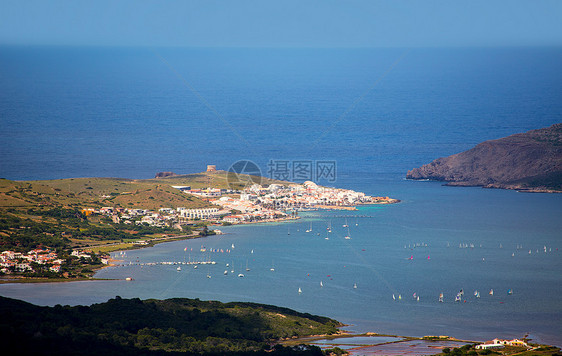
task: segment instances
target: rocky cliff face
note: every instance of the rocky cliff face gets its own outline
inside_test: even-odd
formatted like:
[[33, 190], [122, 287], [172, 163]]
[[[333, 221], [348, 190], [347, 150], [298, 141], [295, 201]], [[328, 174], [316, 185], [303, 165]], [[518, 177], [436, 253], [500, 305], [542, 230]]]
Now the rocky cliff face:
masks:
[[412, 179], [428, 179], [449, 182], [448, 185], [482, 186], [492, 188], [501, 188], [534, 191], [562, 191], [562, 123], [552, 126], [481, 143], [469, 150], [446, 157], [437, 159], [430, 163], [408, 171], [407, 178]]

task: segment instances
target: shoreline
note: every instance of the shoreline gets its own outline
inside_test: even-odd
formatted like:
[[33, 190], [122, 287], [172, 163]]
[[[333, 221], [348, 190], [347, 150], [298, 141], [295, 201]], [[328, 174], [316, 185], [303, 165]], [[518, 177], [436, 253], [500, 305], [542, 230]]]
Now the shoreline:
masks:
[[[418, 337], [388, 334], [382, 334], [374, 332], [352, 333], [341, 329], [339, 334], [325, 335], [315, 335], [296, 338], [290, 338], [282, 340], [278, 343], [287, 346], [295, 346], [300, 344], [313, 345], [318, 346], [324, 349], [329, 349], [337, 347], [346, 347], [345, 351], [351, 352], [348, 354], [354, 354], [354, 352], [360, 352], [365, 349], [375, 347], [383, 348], [393, 345], [410, 343], [414, 341], [419, 341], [429, 343], [443, 343], [447, 342], [452, 343], [461, 343], [465, 345], [481, 344], [484, 341], [479, 341], [458, 339], [454, 337], [446, 336], [436, 337], [428, 336]], [[373, 338], [372, 342], [379, 338], [383, 338], [382, 342], [364, 343], [346, 343], [345, 340], [356, 338]], [[437, 346], [427, 346], [435, 349], [435, 354], [439, 353], [438, 351], [444, 348]], [[403, 345], [404, 349], [411, 353], [412, 345]], [[395, 338], [399, 340], [383, 341], [388, 338]], [[333, 342], [317, 343], [324, 340]], [[444, 347], [448, 347], [446, 344]]]
[[[424, 355], [432, 355], [441, 354], [445, 348], [459, 348], [463, 346], [469, 345], [473, 347], [479, 344], [487, 343], [486, 341], [461, 339], [450, 336], [432, 336], [428, 335], [419, 337], [389, 334], [382, 334], [373, 332], [353, 333], [341, 329], [337, 334], [316, 335], [291, 338], [279, 340], [279, 344], [286, 346], [295, 346], [301, 344], [320, 346], [323, 350], [342, 347], [351, 355], [360, 355], [368, 349], [373, 348], [378, 348], [370, 353], [375, 352], [382, 355], [387, 353], [393, 355], [411, 354], [417, 349]], [[514, 354], [525, 354], [542, 347], [554, 348], [560, 351], [560, 347], [553, 344], [545, 344], [539, 341], [533, 342], [527, 334], [518, 338], [525, 341], [530, 345], [524, 350], [519, 350]], [[381, 338], [383, 342], [346, 343], [345, 340], [356, 338], [372, 338], [375, 342], [377, 338]], [[436, 352], [430, 353], [422, 352], [430, 348]], [[394, 338], [398, 340], [383, 341], [386, 338]], [[417, 344], [414, 342], [420, 342], [425, 344]], [[336, 341], [334, 342], [324, 342], [326, 341]]]
[[562, 194], [562, 190], [558, 190], [538, 187], [524, 187], [516, 185], [502, 184], [503, 183], [482, 184], [459, 181], [451, 181], [434, 179], [424, 178], [405, 178], [405, 180], [420, 182], [433, 182], [442, 183], [442, 186], [451, 187], [470, 187], [486, 189], [497, 189], [520, 192], [521, 193], [535, 193], [558, 194]]
[[[52, 278], [13, 276], [15, 277], [5, 277], [0, 278], [0, 284], [8, 284], [15, 283], [19, 284], [32, 283], [58, 283], [103, 280], [119, 280], [117, 279], [105, 279], [93, 277], [97, 272], [106, 268], [118, 266], [116, 262], [122, 261], [111, 258], [107, 264], [94, 268], [92, 275], [88, 277], [68, 278]], [[115, 243], [120, 245], [127, 244], [131, 245], [126, 248], [120, 248], [113, 250], [110, 249], [107, 253], [122, 251], [129, 251], [153, 247], [158, 244], [162, 243], [202, 238], [218, 235], [214, 234], [203, 236], [194, 233], [189, 235], [183, 235], [160, 237], [149, 240], [147, 244], [123, 243]], [[294, 217], [287, 217], [244, 222], [228, 225], [226, 226], [235, 226], [257, 224], [282, 223], [300, 220], [300, 216]], [[357, 206], [338, 206], [320, 205], [316, 210], [329, 211], [333, 210], [354, 211], [358, 211]], [[388, 201], [373, 203], [363, 203], [358, 205], [362, 206], [371, 205], [382, 205], [395, 204], [401, 201], [397, 199], [391, 199]], [[81, 249], [84, 250], [93, 249], [97, 247], [111, 246], [111, 244], [100, 244]], [[209, 226], [220, 226], [222, 225], [211, 225]]]

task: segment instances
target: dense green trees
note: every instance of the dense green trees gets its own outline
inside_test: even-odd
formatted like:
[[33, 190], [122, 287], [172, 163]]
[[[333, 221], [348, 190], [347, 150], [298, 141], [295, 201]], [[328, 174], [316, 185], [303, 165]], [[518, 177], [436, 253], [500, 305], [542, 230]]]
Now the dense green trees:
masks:
[[272, 340], [293, 335], [300, 336], [325, 333], [336, 333], [338, 323], [331, 319], [303, 314], [285, 308], [247, 303], [224, 303], [184, 299], [156, 300], [124, 299], [117, 297], [105, 303], [95, 304], [90, 307], [82, 306], [71, 307], [67, 306], [41, 307], [16, 300], [0, 297], [0, 342], [6, 349], [21, 350], [18, 354], [97, 355], [101, 354], [142, 355], [172, 355], [179, 351], [185, 354], [226, 355], [266, 355], [323, 355], [318, 347], [302, 345], [290, 348], [277, 345], [272, 348]]
[[[169, 227], [156, 227], [144, 225], [106, 223], [102, 226], [91, 223], [85, 215], [78, 209], [56, 207], [48, 209], [28, 209], [24, 214], [6, 210], [0, 212], [0, 250], [13, 250], [17, 252], [26, 252], [35, 248], [44, 246], [53, 249], [60, 249], [67, 248], [70, 244], [70, 238], [79, 239], [112, 240], [133, 239], [139, 236], [178, 231]], [[191, 231], [183, 231], [188, 233]]]

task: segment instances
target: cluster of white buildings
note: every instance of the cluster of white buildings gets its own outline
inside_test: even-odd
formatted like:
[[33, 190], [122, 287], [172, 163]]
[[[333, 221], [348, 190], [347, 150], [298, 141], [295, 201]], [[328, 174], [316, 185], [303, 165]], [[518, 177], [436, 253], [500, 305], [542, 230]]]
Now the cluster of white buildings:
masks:
[[478, 349], [487, 349], [502, 348], [506, 346], [516, 346], [529, 347], [529, 346], [525, 341], [518, 339], [507, 340], [501, 339], [497, 339], [497, 338], [490, 341], [486, 341], [485, 343], [477, 345], [475, 348]]
[[217, 200], [211, 202], [222, 207], [222, 209], [229, 211], [236, 211], [238, 214], [231, 214], [223, 217], [222, 221], [234, 224], [254, 221], [275, 219], [276, 218], [283, 218], [288, 217], [286, 213], [282, 211], [265, 207], [248, 200], [237, 199], [230, 197], [223, 197]]
[[[105, 207], [98, 210], [88, 209], [91, 213], [98, 213], [111, 216], [114, 222], [145, 224], [152, 226], [169, 226], [180, 221], [193, 220], [208, 220], [220, 222], [239, 223], [284, 218], [288, 217], [287, 211], [292, 211], [318, 209], [340, 209], [351, 208], [360, 204], [395, 202], [395, 200], [385, 197], [373, 197], [352, 190], [322, 187], [317, 185], [313, 182], [308, 181], [301, 184], [292, 184], [286, 185], [272, 184], [266, 187], [255, 184], [241, 192], [216, 188], [196, 189], [186, 186], [171, 186], [185, 193], [206, 198], [211, 203], [219, 207], [213, 207], [190, 209], [182, 207], [176, 208], [162, 208], [157, 212], [141, 209], [129, 209]], [[235, 193], [240, 193], [239, 199]]]
[[373, 197], [365, 195], [364, 193], [346, 189], [330, 188], [318, 186], [314, 182], [308, 181], [300, 185], [296, 184], [292, 184], [285, 186], [273, 184], [266, 188], [260, 186], [256, 184], [246, 190], [240, 195], [240, 199], [244, 201], [250, 201], [262, 206], [267, 206], [274, 209], [287, 210], [300, 210], [324, 208], [334, 208], [353, 207], [360, 204], [378, 203], [385, 202], [394, 202], [394, 200], [387, 197]]
[[223, 216], [223, 221], [231, 223], [239, 223], [252, 221], [287, 217], [286, 211], [308, 210], [315, 209], [340, 209], [351, 208], [359, 204], [380, 203], [391, 203], [397, 201], [386, 197], [373, 197], [352, 190], [321, 187], [310, 181], [300, 184], [291, 184], [287, 186], [275, 184], [265, 187], [255, 184], [241, 192], [239, 200], [228, 195], [209, 202], [220, 206], [224, 210], [238, 211], [238, 214]]
[[56, 253], [48, 249], [34, 249], [25, 254], [23, 253], [11, 251], [3, 251], [0, 255], [0, 270], [5, 273], [9, 273], [13, 271], [18, 272], [33, 272], [32, 262], [43, 265], [49, 265], [49, 269], [54, 272], [59, 272], [61, 266], [64, 262], [64, 260], [58, 258]]
[[140, 225], [145, 223], [150, 226], [163, 227], [167, 226], [170, 220], [175, 218], [166, 212], [169, 210], [174, 214], [175, 209], [170, 209], [162, 208], [158, 213], [150, 210], [136, 208], [132, 209], [109, 207], [103, 207], [99, 209], [89, 208], [82, 209], [82, 212], [87, 215], [94, 214], [101, 214], [112, 218], [113, 223], [135, 224]]
[[[58, 273], [61, 271], [61, 267], [66, 261], [58, 257], [56, 253], [49, 249], [46, 248], [42, 249], [35, 249], [26, 253], [22, 253], [8, 250], [0, 253], [0, 271], [7, 274], [14, 272], [35, 272], [32, 263], [36, 263], [40, 265], [44, 265], [48, 267], [50, 271]], [[77, 258], [92, 259], [91, 255], [75, 249], [70, 255]], [[110, 259], [102, 256], [100, 261], [104, 264], [108, 264]]]

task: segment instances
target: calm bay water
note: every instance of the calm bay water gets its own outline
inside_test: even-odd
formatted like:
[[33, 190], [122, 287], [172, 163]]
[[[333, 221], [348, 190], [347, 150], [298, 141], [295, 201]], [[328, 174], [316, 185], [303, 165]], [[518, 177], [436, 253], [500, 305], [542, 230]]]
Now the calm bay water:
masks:
[[[87, 176], [151, 177], [156, 171], [196, 172], [209, 163], [224, 169], [241, 158], [257, 161], [265, 175], [269, 159], [337, 160], [338, 178], [333, 185], [401, 199], [400, 205], [366, 206], [355, 212], [310, 212], [297, 222], [223, 228], [227, 235], [171, 243], [127, 253], [124, 263], [212, 259], [218, 264], [176, 271], [176, 266], [127, 266], [102, 270], [97, 278], [135, 278], [131, 283], [124, 280], [34, 285], [0, 285], [0, 294], [44, 305], [95, 303], [114, 297], [166, 298], [179, 297], [269, 303], [332, 317], [350, 325], [351, 330], [415, 335], [440, 334], [483, 340], [498, 337], [519, 337], [528, 332], [545, 342], [562, 345], [562, 235], [562, 195], [524, 194], [510, 191], [444, 187], [434, 182], [404, 181], [405, 171], [440, 157], [465, 150], [482, 141], [562, 122], [562, 51], [558, 49], [274, 50], [23, 48], [0, 49], [0, 135], [0, 176], [11, 179], [42, 179]], [[202, 244], [207, 248], [231, 249], [232, 253], [199, 253]], [[348, 216], [352, 240], [345, 240], [344, 215]], [[462, 288], [466, 303], [454, 303], [454, 295]], [[437, 303], [439, 292], [445, 293], [445, 303]], [[473, 244], [475, 248], [459, 248], [459, 244]], [[473, 297], [474, 290], [480, 290], [480, 300]], [[314, 233], [303, 232], [312, 224]], [[330, 223], [333, 233], [325, 232]]]

